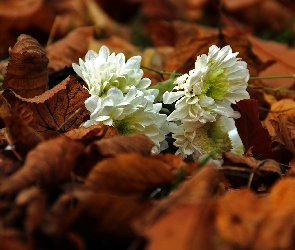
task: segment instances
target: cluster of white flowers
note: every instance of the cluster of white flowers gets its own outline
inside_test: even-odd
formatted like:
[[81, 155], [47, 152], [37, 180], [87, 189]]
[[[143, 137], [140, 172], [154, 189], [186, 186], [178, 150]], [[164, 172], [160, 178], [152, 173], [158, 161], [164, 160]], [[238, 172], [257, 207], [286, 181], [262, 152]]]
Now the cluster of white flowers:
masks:
[[82, 59], [78, 60], [80, 65], [73, 63], [73, 68], [78, 75], [87, 83], [87, 87], [91, 95], [85, 102], [86, 107], [90, 112], [90, 119], [83, 124], [84, 127], [88, 127], [94, 124], [104, 124], [116, 127], [121, 134], [127, 135], [140, 133], [145, 134], [154, 142], [155, 146], [152, 151], [156, 153], [168, 147], [164, 137], [168, 132], [166, 127], [167, 115], [158, 113], [162, 107], [161, 103], [154, 103], [155, 98], [158, 94], [158, 89], [148, 89], [152, 81], [147, 78], [142, 78], [143, 72], [140, 68], [141, 56], [134, 56], [125, 62], [125, 57], [123, 53], [111, 54], [106, 46], [102, 46], [99, 53], [92, 51], [88, 51], [85, 57], [85, 63]]
[[[249, 77], [249, 73], [247, 69], [247, 64], [236, 57], [238, 53], [233, 53], [230, 46], [226, 46], [221, 49], [214, 45], [209, 48], [209, 54], [198, 56], [193, 70], [175, 79], [173, 91], [166, 91], [163, 95], [163, 103], [167, 104], [175, 103], [175, 108], [168, 117], [160, 113], [162, 103], [154, 103], [160, 90], [150, 88], [151, 80], [143, 77], [143, 72], [140, 67], [141, 57], [135, 56], [126, 61], [123, 53], [111, 54], [106, 46], [102, 46], [99, 53], [89, 50], [85, 57], [85, 63], [81, 58], [78, 64], [73, 63], [73, 69], [86, 83], [91, 96], [85, 101], [85, 106], [90, 112], [90, 119], [81, 125], [88, 127], [94, 124], [104, 124], [116, 127], [121, 134], [127, 135], [139, 133], [145, 134], [152, 139], [155, 145], [154, 152], [158, 152], [168, 147], [164, 136], [170, 131], [175, 140], [174, 145], [179, 148], [176, 153], [184, 158], [189, 157], [196, 160], [217, 149], [224, 151], [231, 151], [239, 154], [243, 153], [243, 145], [236, 129], [234, 119], [239, 118], [240, 114], [232, 109], [231, 104], [250, 97], [246, 90]], [[218, 155], [216, 159], [220, 159], [221, 155]]]
[[208, 56], [204, 54], [197, 57], [195, 64], [195, 68], [188, 73], [177, 78], [174, 82], [175, 86], [172, 92], [165, 92], [163, 96], [163, 103], [168, 104], [176, 102], [174, 111], [167, 117], [168, 121], [173, 121], [169, 125], [172, 136], [175, 140], [174, 145], [178, 147], [177, 155], [179, 154], [184, 158], [190, 156], [194, 159], [198, 159], [201, 156], [209, 153], [217, 148], [238, 153], [243, 153], [243, 145], [235, 127], [233, 118], [239, 118], [240, 114], [231, 108], [231, 104], [250, 97], [246, 89], [249, 78], [249, 74], [246, 62], [240, 60], [236, 57], [238, 53], [233, 53], [230, 46], [226, 46], [221, 49], [214, 45], [209, 48]]

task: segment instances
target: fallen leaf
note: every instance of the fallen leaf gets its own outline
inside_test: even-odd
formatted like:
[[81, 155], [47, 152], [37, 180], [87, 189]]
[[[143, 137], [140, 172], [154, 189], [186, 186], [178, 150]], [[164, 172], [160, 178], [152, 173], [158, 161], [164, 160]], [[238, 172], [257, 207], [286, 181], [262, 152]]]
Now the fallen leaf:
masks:
[[6, 72], [4, 76], [3, 89], [11, 89], [17, 94], [23, 97], [30, 98], [44, 93], [47, 88], [48, 78], [48, 72], [47, 67], [49, 61], [43, 48], [35, 39], [28, 35], [22, 34], [18, 38], [16, 43], [13, 48], [9, 50], [10, 54], [10, 57]]
[[[260, 198], [249, 190], [245, 189], [240, 189], [242, 190], [232, 191], [219, 198], [216, 202], [215, 209], [216, 213], [215, 218], [215, 224], [219, 235], [225, 240], [229, 242], [233, 245], [239, 248], [243, 249], [248, 248], [252, 249], [253, 244], [256, 239], [260, 224], [261, 224], [265, 217], [265, 213], [267, 210], [267, 204], [263, 203]], [[259, 249], [258, 247], [253, 249]]]
[[202, 249], [218, 249], [214, 247], [214, 234], [213, 221], [210, 209], [208, 205], [200, 204], [187, 206], [188, 205], [176, 208], [172, 208], [169, 212], [163, 215], [157, 220], [155, 224], [144, 230], [143, 234], [148, 240], [147, 250], [167, 249], [172, 250], [185, 250], [189, 249], [193, 250]]
[[295, 115], [294, 111], [295, 107], [295, 101], [291, 99], [282, 99], [282, 100], [274, 102], [271, 106], [270, 112], [269, 113], [266, 118], [263, 122], [264, 126], [266, 127], [268, 131], [271, 136], [275, 136], [276, 135], [274, 127], [273, 128], [272, 124], [271, 120], [278, 120], [277, 117], [282, 114], [286, 114], [286, 119], [289, 121], [294, 123], [295, 125]]
[[271, 120], [271, 122], [274, 128], [276, 135], [273, 139], [275, 141], [277, 141], [285, 145], [292, 153], [294, 157], [295, 155], [295, 147], [294, 143], [295, 135], [294, 137], [295, 128], [295, 124], [292, 123], [287, 121], [287, 116], [284, 114], [278, 116], [278, 120], [279, 121]]
[[[35, 36], [40, 41], [46, 42], [46, 37], [44, 37], [44, 34], [49, 33], [54, 19], [54, 13], [50, 11], [44, 6], [44, 2], [40, 0], [26, 0], [22, 1], [14, 0], [7, 1], [1, 1], [0, 6], [0, 23], [4, 24], [6, 25], [1, 25], [0, 30], [1, 43], [0, 48], [0, 54], [6, 54], [8, 47], [14, 44], [16, 39], [20, 34], [29, 32], [30, 34]], [[34, 30], [32, 31], [33, 26]]]
[[[125, 136], [121, 135], [113, 136], [111, 131], [111, 137], [102, 139], [91, 143], [86, 147], [84, 154], [80, 157], [79, 164], [75, 169], [75, 174], [81, 177], [86, 177], [91, 169], [95, 166], [94, 165], [106, 158], [115, 157], [122, 153], [136, 153], [141, 155], [146, 156], [150, 155], [151, 150], [154, 145], [152, 141], [146, 136], [142, 134], [133, 135], [129, 136]], [[116, 131], [113, 132], [116, 133]]]
[[212, 208], [209, 204], [212, 197], [217, 194], [216, 189], [222, 192], [222, 183], [225, 178], [208, 164], [199, 171], [194, 174], [192, 178], [183, 183], [167, 197], [158, 202], [154, 208], [146, 213], [143, 217], [135, 221], [135, 226], [139, 234], [147, 237], [149, 243], [147, 249], [166, 249], [168, 245], [168, 249], [213, 249], [214, 242], [213, 241], [214, 234], [212, 226], [213, 225]]
[[[141, 215], [151, 208], [152, 204], [148, 201], [142, 200], [140, 198], [131, 196], [123, 196], [112, 195], [108, 193], [94, 193], [90, 191], [83, 191], [80, 190], [63, 195], [59, 198], [46, 216], [41, 229], [45, 235], [59, 237], [69, 230], [74, 230], [83, 236], [97, 241], [101, 240], [105, 241], [117, 239], [117, 244], [121, 242], [119, 241], [128, 242], [136, 235], [131, 226], [133, 220]], [[72, 201], [75, 200], [75, 204], [73, 208]]]
[[86, 144], [88, 144], [93, 141], [115, 136], [120, 135], [115, 127], [109, 126], [103, 124], [99, 124], [97, 125], [93, 125], [88, 128], [83, 127], [83, 126], [76, 129], [69, 130], [68, 132], [64, 133], [64, 135], [70, 138], [75, 140], [79, 140], [85, 143]]
[[3, 181], [0, 186], [0, 193], [2, 197], [9, 197], [14, 195], [24, 188], [34, 185], [42, 187], [62, 182], [70, 178], [70, 173], [76, 162], [77, 157], [83, 152], [84, 146], [80, 143], [62, 136], [55, 139], [42, 142], [34, 149], [30, 151], [27, 155], [25, 163], [21, 169], [8, 178]]
[[11, 147], [19, 155], [24, 159], [28, 152], [37, 146], [42, 140], [41, 138], [34, 130], [27, 126], [27, 125], [17, 113], [13, 113], [12, 115], [4, 117], [3, 120], [6, 126], [6, 130], [8, 141]]
[[174, 177], [169, 170], [171, 166], [151, 156], [149, 157], [145, 157], [141, 155], [133, 153], [127, 154], [120, 154], [114, 158], [105, 159], [93, 167], [86, 179], [84, 187], [94, 192], [105, 192], [122, 195], [137, 194], [142, 194], [146, 191], [152, 190], [161, 185], [174, 182]]
[[294, 204], [295, 194], [294, 195], [295, 182], [293, 178], [286, 178], [281, 180], [275, 185], [271, 191], [267, 201], [268, 210], [264, 214], [265, 217], [259, 227], [259, 231], [256, 235], [256, 239], [253, 245], [253, 249], [293, 249], [295, 246], [293, 235], [294, 237], [295, 219], [295, 208]]
[[[294, 74], [295, 70], [295, 64], [293, 59], [295, 55], [295, 49], [293, 49], [284, 44], [272, 41], [267, 41], [256, 38], [252, 36], [248, 36], [248, 39], [251, 41], [254, 53], [263, 61], [271, 60], [276, 62], [261, 72], [258, 76], [267, 76], [286, 75], [290, 75]], [[262, 80], [263, 86], [272, 88], [277, 89], [292, 89], [294, 86], [294, 79], [272, 79], [268, 80]], [[295, 95], [276, 93], [276, 98], [288, 97], [293, 99]]]
[[[247, 157], [240, 155], [234, 154], [226, 151], [223, 155], [224, 162], [222, 167], [220, 169], [227, 173], [229, 181], [234, 188], [240, 187], [244, 185], [250, 185], [255, 190], [259, 188], [263, 185], [264, 188], [266, 188], [273, 185], [278, 179], [284, 177], [280, 167], [279, 163], [274, 160], [270, 159], [262, 160], [256, 160], [252, 157]], [[243, 172], [248, 178], [244, 176], [241, 178], [238, 173], [242, 174]], [[250, 174], [253, 174], [253, 180], [250, 179]]]
[[30, 127], [40, 134], [44, 134], [49, 131], [65, 132], [79, 127], [89, 114], [89, 113], [85, 106], [84, 101], [90, 96], [87, 90], [83, 88], [73, 76], [69, 76], [69, 77], [52, 89], [47, 91], [41, 95], [28, 99], [18, 97], [18, 98], [11, 96], [6, 96], [14, 111], [27, 116], [24, 118]]
[[46, 52], [49, 59], [49, 63], [48, 68], [50, 73], [60, 70], [66, 66], [70, 67], [73, 62], [78, 63], [79, 58], [83, 58], [88, 50], [90, 41], [91, 41], [94, 34], [94, 27], [81, 27], [75, 29], [71, 32], [64, 38], [58, 41], [46, 48]]
[[235, 123], [244, 146], [246, 151], [251, 147], [253, 147], [252, 152], [255, 157], [261, 155], [262, 159], [273, 158], [273, 154], [271, 150], [271, 140], [267, 130], [263, 128], [260, 120], [259, 119], [259, 110], [258, 101], [250, 99], [246, 100], [247, 99], [239, 101], [235, 107], [233, 108], [241, 113], [241, 117], [235, 120]]
[[2, 151], [0, 154], [1, 161], [0, 162], [0, 180], [1, 182], [5, 180], [8, 177], [16, 172], [21, 168], [23, 163], [18, 159], [15, 156], [12, 152], [13, 151], [5, 150], [7, 151]]

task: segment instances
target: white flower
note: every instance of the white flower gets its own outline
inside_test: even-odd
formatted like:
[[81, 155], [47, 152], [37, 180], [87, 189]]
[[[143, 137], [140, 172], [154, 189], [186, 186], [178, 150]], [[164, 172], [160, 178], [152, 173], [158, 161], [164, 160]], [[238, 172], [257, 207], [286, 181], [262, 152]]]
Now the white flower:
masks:
[[126, 94], [133, 85], [139, 90], [141, 90], [148, 95], [156, 90], [147, 90], [151, 83], [151, 80], [147, 78], [142, 78], [144, 72], [140, 69], [141, 57], [139, 56], [132, 56], [125, 64], [125, 57], [123, 53], [118, 53], [117, 55], [114, 53], [110, 54], [109, 50], [106, 46], [102, 46], [98, 54], [92, 50], [88, 51], [85, 57], [85, 63], [80, 57], [79, 62], [80, 65], [73, 63], [72, 66], [74, 70], [87, 84], [90, 95], [96, 95], [100, 97], [106, 96], [109, 89], [115, 87], [121, 90], [123, 94]]
[[170, 104], [176, 102], [175, 109], [168, 117], [168, 121], [175, 121], [180, 120], [186, 122], [190, 122], [199, 121], [204, 123], [214, 121], [218, 114], [234, 118], [239, 118], [240, 114], [232, 109], [230, 105], [238, 101], [249, 98], [249, 94], [246, 90], [249, 77], [249, 73], [247, 69], [247, 64], [236, 57], [238, 53], [232, 53], [231, 46], [226, 46], [221, 49], [214, 45], [209, 48], [208, 56], [204, 54], [197, 57], [195, 64], [195, 68], [188, 73], [176, 78], [175, 83], [174, 92], [165, 92], [163, 96], [163, 103]]
[[157, 149], [156, 151], [163, 150], [167, 144], [165, 140], [165, 136], [168, 132], [165, 128], [167, 115], [158, 113], [162, 107], [161, 103], [154, 104], [155, 95], [146, 95], [141, 91], [137, 90], [135, 86], [131, 86], [129, 91], [125, 94], [119, 89], [114, 87], [109, 90], [104, 98], [94, 95], [90, 96], [85, 102], [85, 106], [91, 113], [89, 120], [82, 124], [84, 127], [88, 127], [94, 124], [103, 124], [116, 127], [120, 134], [128, 135], [133, 134], [139, 134], [141, 133], [146, 135], [154, 142]]
[[[219, 116], [215, 122], [209, 122], [205, 124], [198, 121], [194, 122], [187, 122], [182, 124], [178, 127], [174, 122], [169, 123], [169, 129], [172, 133], [172, 136], [175, 140], [174, 145], [179, 148], [176, 153], [177, 154], [181, 155], [182, 158], [192, 157], [194, 160], [198, 160], [202, 156], [206, 155], [212, 152], [217, 149], [221, 149], [221, 151], [226, 152], [230, 151], [239, 154], [243, 154], [244, 150], [243, 145], [236, 128], [234, 120], [232, 118], [228, 118], [224, 116]], [[221, 160], [221, 154], [216, 155], [216, 159]]]

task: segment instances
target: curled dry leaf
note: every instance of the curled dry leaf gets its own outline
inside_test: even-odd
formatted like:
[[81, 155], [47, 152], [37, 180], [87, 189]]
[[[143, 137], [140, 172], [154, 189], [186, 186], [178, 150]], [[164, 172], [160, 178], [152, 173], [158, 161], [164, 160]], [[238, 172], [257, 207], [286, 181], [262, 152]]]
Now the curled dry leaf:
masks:
[[276, 181], [283, 176], [279, 163], [274, 160], [270, 159], [262, 160], [256, 160], [252, 157], [246, 157], [241, 155], [237, 155], [229, 152], [223, 153], [224, 162], [222, 168], [221, 166], [221, 171], [224, 167], [224, 171], [231, 171], [228, 177], [231, 183], [234, 187], [239, 186], [247, 185], [249, 179], [245, 178], [241, 178], [235, 175], [235, 173], [245, 173], [249, 175], [251, 173], [255, 175], [251, 183], [251, 187], [255, 189], [262, 185], [266, 187], [270, 186]]
[[0, 27], [0, 35], [1, 39], [0, 50], [0, 54], [6, 54], [9, 47], [14, 44], [19, 34], [28, 32], [33, 33], [37, 36], [44, 41], [44, 33], [49, 33], [54, 19], [54, 14], [44, 7], [44, 2], [41, 0], [24, 0], [20, 1], [16, 0], [10, 0], [8, 1], [0, 1], [0, 23], [2, 24]]
[[[226, 194], [222, 197], [216, 201], [215, 209], [216, 213], [215, 218], [215, 224], [219, 235], [225, 240], [236, 246], [243, 249], [250, 248], [253, 244], [257, 236], [259, 230], [259, 226], [265, 218], [265, 213], [267, 210], [267, 204], [263, 203], [259, 197], [246, 188], [241, 190], [233, 191]], [[258, 247], [253, 249], [259, 249]], [[267, 249], [263, 247], [262, 249]]]
[[252, 152], [255, 158], [256, 157], [261, 154], [262, 159], [273, 158], [273, 154], [271, 150], [271, 140], [268, 131], [263, 127], [259, 118], [259, 110], [258, 101], [251, 99], [240, 100], [234, 108], [234, 109], [240, 112], [241, 117], [235, 120], [235, 124], [237, 128], [242, 141], [246, 151], [251, 147], [253, 147]]
[[[288, 118], [286, 114], [282, 114], [277, 117], [278, 119], [278, 121], [274, 120], [271, 120], [271, 124], [273, 125], [276, 135], [273, 139], [274, 141], [278, 141], [280, 143], [284, 145], [292, 152], [293, 156], [295, 156], [295, 147], [294, 143], [295, 135], [294, 137], [295, 128], [295, 124], [290, 122], [287, 120]], [[292, 114], [294, 114], [293, 111]]]
[[111, 138], [105, 138], [101, 140], [90, 143], [86, 148], [84, 154], [80, 157], [79, 164], [75, 170], [75, 174], [81, 177], [86, 177], [95, 164], [106, 158], [114, 157], [121, 153], [137, 153], [145, 156], [150, 155], [150, 152], [154, 144], [148, 137], [142, 134], [133, 135], [129, 136], [121, 136], [123, 135], [112, 136], [118, 131], [110, 130], [111, 134], [110, 135]]
[[174, 182], [174, 177], [169, 170], [171, 166], [151, 156], [149, 157], [145, 157], [141, 155], [133, 153], [127, 154], [120, 154], [114, 158], [106, 159], [94, 166], [87, 177], [84, 186], [88, 189], [94, 192], [106, 192], [123, 195], [136, 194], [140, 195], [149, 190], [152, 190], [161, 185]]
[[0, 179], [1, 183], [3, 181], [11, 175], [13, 174], [21, 168], [23, 163], [18, 159], [15, 156], [12, 152], [13, 151], [6, 150], [5, 151], [1, 151], [0, 154], [1, 161], [0, 162]]
[[42, 140], [40, 136], [33, 130], [29, 127], [27, 125], [17, 113], [14, 113], [10, 116], [4, 117], [3, 119], [6, 126], [6, 131], [8, 139], [8, 142], [15, 152], [24, 159], [29, 151], [36, 147]]
[[259, 227], [259, 231], [256, 236], [256, 239], [253, 245], [253, 249], [294, 249], [295, 245], [294, 240], [295, 218], [295, 207], [294, 202], [295, 196], [294, 192], [295, 186], [295, 182], [294, 178], [286, 178], [279, 181], [273, 188], [268, 198], [267, 203], [268, 211], [264, 212], [264, 219]]
[[46, 48], [47, 55], [50, 61], [48, 66], [50, 73], [57, 71], [64, 68], [66, 66], [71, 66], [73, 62], [78, 62], [78, 58], [83, 58], [88, 50], [90, 42], [94, 33], [94, 27], [81, 27], [77, 28], [71, 32], [64, 38], [56, 42], [50, 46]]
[[18, 112], [22, 114], [29, 114], [29, 119], [25, 117], [28, 121], [28, 125], [40, 134], [43, 134], [49, 131], [54, 131], [65, 132], [79, 127], [89, 114], [85, 106], [84, 101], [90, 96], [87, 90], [83, 88], [73, 76], [69, 76], [69, 77], [52, 89], [47, 91], [41, 95], [31, 99], [9, 97], [12, 107]]
[[148, 249], [152, 250], [161, 249], [213, 249], [213, 226], [212, 207], [208, 204], [216, 192], [216, 188], [224, 181], [223, 175], [214, 170], [212, 166], [206, 165], [190, 179], [186, 181], [168, 197], [161, 200], [153, 209], [146, 213], [143, 217], [136, 221], [135, 225], [139, 234], [146, 236], [149, 242]]
[[295, 111], [294, 113], [295, 107], [295, 101], [291, 99], [282, 99], [282, 100], [275, 102], [271, 105], [271, 109], [269, 113], [264, 121], [264, 124], [268, 131], [271, 136], [275, 136], [276, 135], [275, 130], [272, 124], [271, 120], [278, 120], [277, 117], [282, 114], [286, 114], [286, 119], [291, 122], [295, 124]]
[[9, 50], [10, 54], [9, 62], [7, 67], [7, 71], [4, 77], [3, 88], [13, 90], [17, 94], [21, 96], [26, 98], [30, 98], [41, 94], [47, 89], [48, 77], [48, 71], [47, 67], [49, 61], [43, 48], [35, 39], [28, 35], [22, 34], [18, 38], [16, 43], [13, 48]]
[[18, 171], [1, 183], [0, 188], [0, 196], [12, 196], [24, 188], [34, 185], [40, 186], [42, 187], [51, 185], [62, 182], [69, 179], [71, 170], [75, 165], [77, 157], [83, 152], [84, 146], [80, 143], [63, 136], [55, 139], [42, 142], [34, 149], [28, 153], [24, 166]]
[[25, 231], [28, 235], [32, 237], [32, 235], [39, 225], [41, 224], [45, 210], [46, 206], [46, 197], [42, 191], [36, 187], [31, 187], [21, 191], [17, 196], [15, 200], [15, 205], [21, 207], [21, 208], [26, 210], [25, 212], [25, 216], [26, 217], [22, 218], [25, 229]]
[[6, 229], [2, 231], [1, 236], [0, 247], [1, 249], [10, 250], [29, 250], [33, 249], [27, 244], [29, 243], [25, 242], [24, 241], [23, 233], [17, 230], [13, 229]]
[[[131, 227], [131, 225], [133, 220], [141, 215], [151, 208], [152, 204], [150, 201], [146, 201], [134, 196], [119, 196], [106, 193], [93, 193], [89, 191], [85, 191], [77, 190], [77, 191], [66, 194], [60, 197], [46, 216], [42, 228], [41, 228], [44, 234], [50, 236], [60, 236], [70, 229], [78, 232], [85, 237], [94, 239], [95, 240], [102, 240], [116, 239], [128, 241], [136, 235]], [[73, 208], [73, 199], [75, 201], [75, 205]]]
[[115, 127], [109, 126], [103, 124], [99, 124], [97, 125], [93, 125], [87, 128], [83, 127], [83, 126], [76, 129], [69, 130], [68, 132], [64, 133], [64, 135], [72, 139], [79, 140], [83, 142], [88, 144], [92, 141], [115, 136], [120, 135]]

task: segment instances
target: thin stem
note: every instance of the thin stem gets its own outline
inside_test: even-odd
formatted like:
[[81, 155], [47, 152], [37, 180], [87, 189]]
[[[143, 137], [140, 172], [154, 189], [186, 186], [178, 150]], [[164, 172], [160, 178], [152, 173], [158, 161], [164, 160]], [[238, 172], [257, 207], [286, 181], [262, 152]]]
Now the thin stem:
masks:
[[[279, 93], [284, 93], [295, 94], [295, 90], [277, 89], [266, 87], [260, 86], [256, 86], [249, 84], [248, 83], [248, 88], [250, 88], [254, 90], [261, 90], [274, 92]], [[293, 75], [274, 76], [262, 76], [250, 77], [249, 80], [253, 80], [272, 79], [295, 79], [295, 74]], [[141, 68], [157, 73], [162, 76], [165, 75], [170, 75], [174, 72], [162, 71], [154, 69], [144, 66], [141, 65]], [[181, 73], [175, 73], [175, 76], [179, 76], [184, 75]]]
[[0, 81], [1, 83], [4, 79], [4, 77], [1, 73], [0, 75]]
[[[141, 68], [157, 73], [162, 76], [163, 75], [171, 75], [174, 73], [172, 72], [162, 71], [151, 68], [150, 68], [146, 66], [141, 65]], [[181, 73], [175, 73], [175, 76], [180, 76], [184, 74]]]
[[294, 90], [278, 89], [266, 87], [258, 86], [250, 85], [249, 83], [248, 88], [250, 88], [256, 90], [273, 91], [271, 92], [284, 93], [295, 94], [295, 91]]
[[295, 79], [295, 75], [284, 75], [280, 76], [264, 76], [250, 77], [249, 80], [256, 80], [271, 79]]

